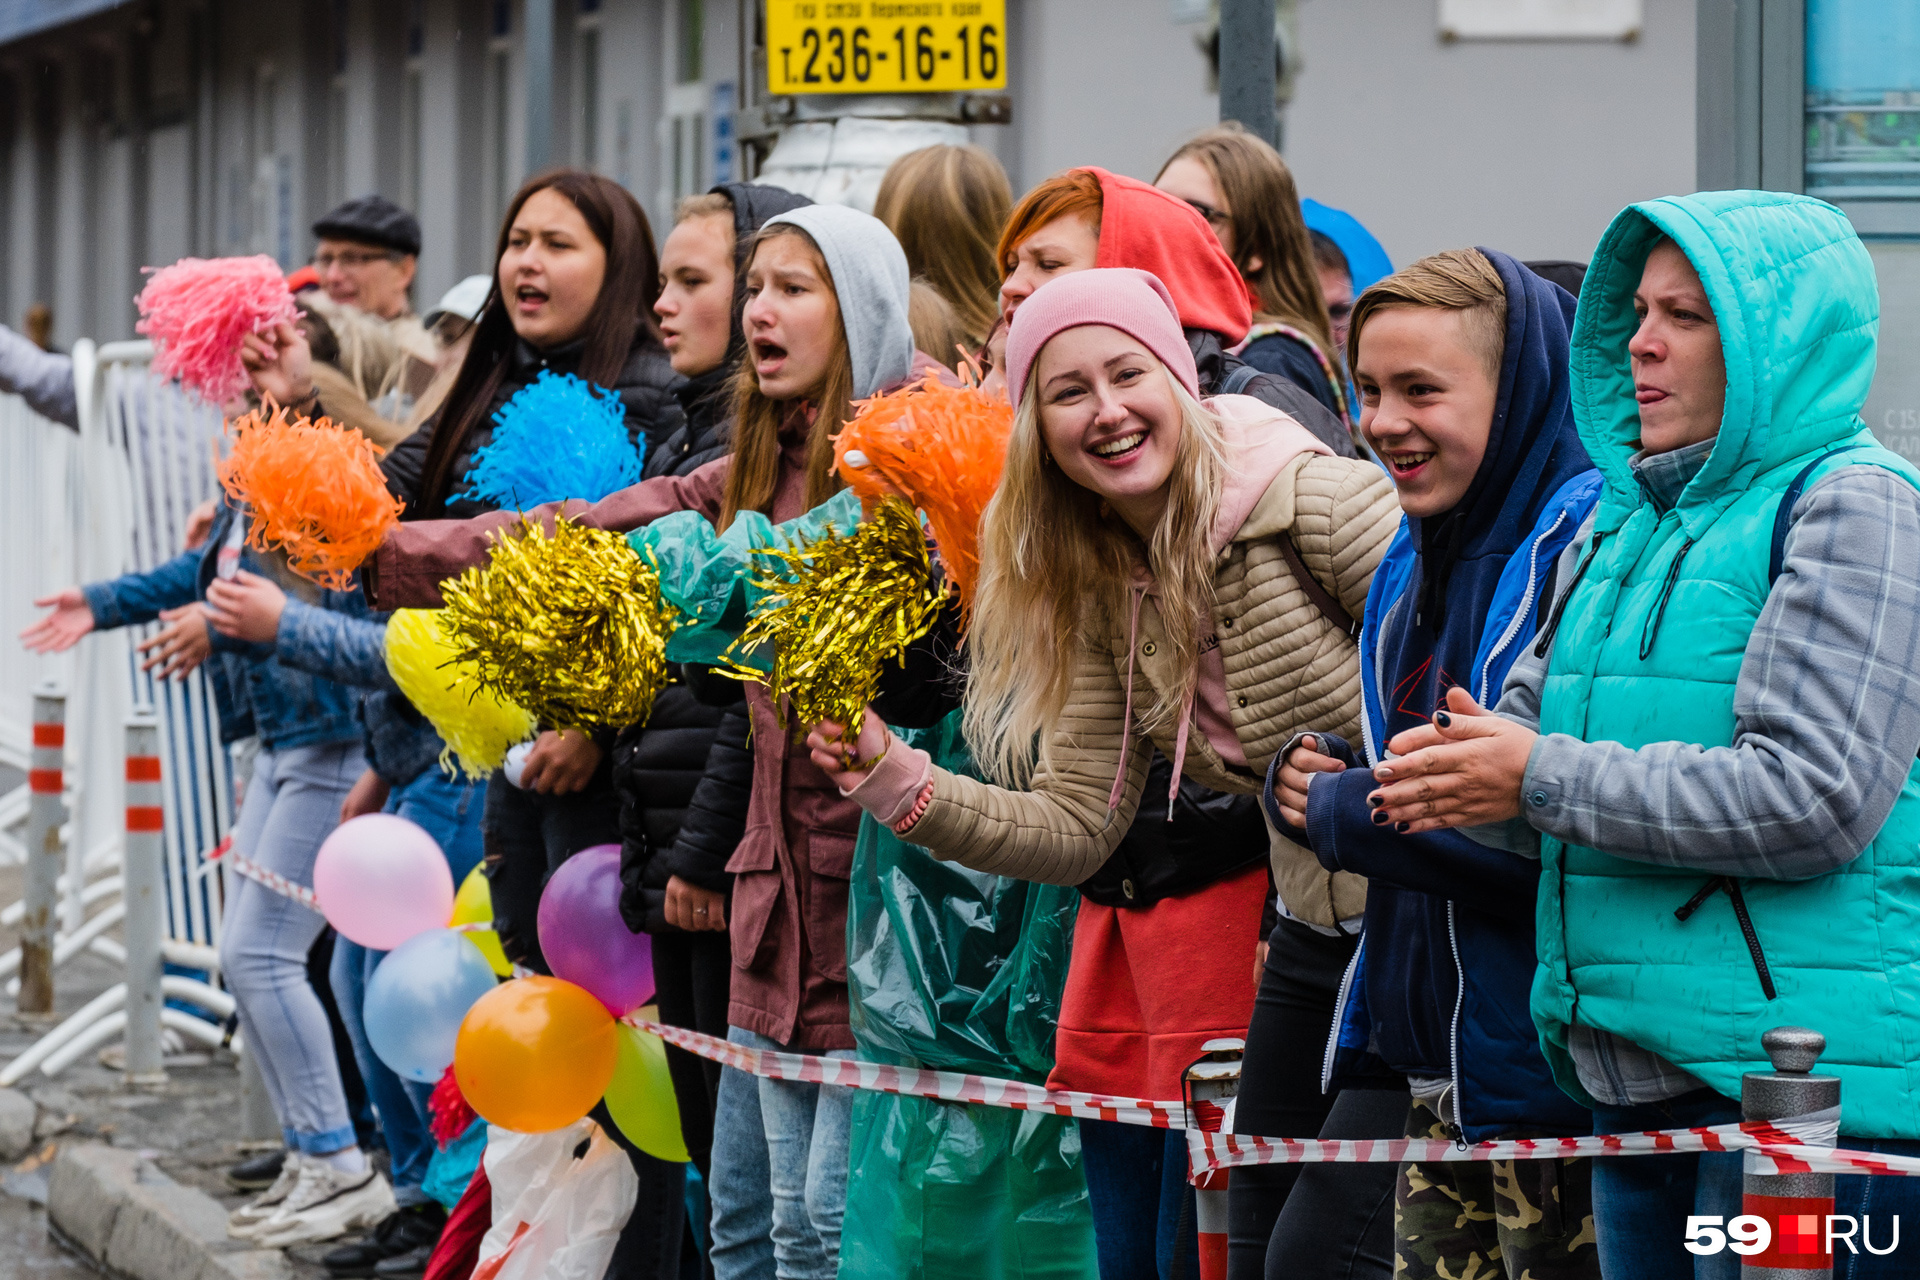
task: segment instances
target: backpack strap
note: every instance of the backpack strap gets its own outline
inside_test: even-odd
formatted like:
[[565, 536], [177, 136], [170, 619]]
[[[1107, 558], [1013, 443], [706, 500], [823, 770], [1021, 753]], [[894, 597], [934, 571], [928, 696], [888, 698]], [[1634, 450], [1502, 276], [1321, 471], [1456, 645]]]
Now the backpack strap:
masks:
[[1261, 374], [1260, 370], [1252, 365], [1241, 363], [1230, 372], [1219, 384], [1215, 394], [1226, 394], [1235, 395], [1242, 394], [1247, 386]]
[[1291, 572], [1311, 602], [1325, 618], [1343, 632], [1351, 636], [1357, 634], [1357, 622], [1340, 603], [1310, 572], [1287, 531], [1283, 530], [1276, 535], [1276, 543]]
[[1816, 469], [1838, 454], [1868, 446], [1855, 444], [1845, 446], [1822, 454], [1811, 461], [1798, 473], [1783, 493], [1777, 508], [1772, 533], [1768, 579], [1769, 589], [1784, 570], [1785, 545], [1791, 525], [1791, 512], [1803, 494], [1808, 480]]

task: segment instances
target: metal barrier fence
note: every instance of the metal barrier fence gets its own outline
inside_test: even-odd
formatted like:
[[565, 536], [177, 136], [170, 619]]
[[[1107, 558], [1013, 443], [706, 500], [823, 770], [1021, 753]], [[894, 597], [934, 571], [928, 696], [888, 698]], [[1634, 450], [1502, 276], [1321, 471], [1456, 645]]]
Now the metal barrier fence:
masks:
[[[88, 880], [119, 870], [123, 851], [124, 724], [135, 708], [152, 708], [165, 767], [161, 799], [165, 817], [163, 875], [168, 938], [217, 946], [219, 921], [217, 885], [205, 872], [204, 854], [218, 844], [231, 825], [234, 797], [229, 756], [219, 742], [217, 710], [206, 675], [198, 670], [183, 680], [157, 680], [141, 670], [137, 645], [161, 629], [158, 623], [89, 636], [67, 654], [37, 658], [20, 649], [14, 636], [40, 613], [30, 602], [71, 584], [153, 569], [181, 552], [191, 510], [218, 492], [213, 465], [223, 438], [220, 412], [148, 374], [152, 345], [143, 341], [95, 345], [82, 340], [72, 353], [80, 429], [77, 433], [35, 415], [16, 397], [0, 395], [0, 618], [12, 656], [0, 666], [0, 762], [24, 770], [31, 736], [31, 695], [43, 679], [69, 689], [66, 771], [69, 816], [60, 915], [61, 934], [73, 935], [105, 893], [88, 894]], [[25, 819], [26, 787], [0, 797], [0, 861], [19, 861], [22, 841], [10, 832]]]

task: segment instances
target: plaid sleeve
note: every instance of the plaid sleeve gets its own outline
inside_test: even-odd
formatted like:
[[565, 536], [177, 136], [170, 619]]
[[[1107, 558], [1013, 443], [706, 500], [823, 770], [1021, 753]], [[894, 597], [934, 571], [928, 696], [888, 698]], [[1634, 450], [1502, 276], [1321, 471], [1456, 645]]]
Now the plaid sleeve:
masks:
[[1736, 736], [1731, 746], [1708, 748], [1681, 742], [1654, 743], [1635, 751], [1613, 742], [1585, 743], [1560, 733], [1543, 738], [1530, 757], [1523, 790], [1526, 820], [1551, 836], [1634, 860], [1717, 873], [1791, 880], [1821, 875], [1857, 857], [1886, 820], [1920, 748], [1920, 495], [1904, 478], [1878, 467], [1856, 466], [1834, 472], [1808, 491], [1796, 505], [1784, 565], [1748, 641], [1735, 692]]

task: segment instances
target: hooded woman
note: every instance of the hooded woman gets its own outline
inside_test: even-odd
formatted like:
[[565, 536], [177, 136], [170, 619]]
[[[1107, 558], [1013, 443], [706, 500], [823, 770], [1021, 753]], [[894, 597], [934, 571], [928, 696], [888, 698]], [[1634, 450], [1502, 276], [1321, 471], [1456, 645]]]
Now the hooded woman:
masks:
[[[1390, 1070], [1407, 1077], [1414, 1092], [1408, 1134], [1480, 1140], [1585, 1134], [1592, 1117], [1555, 1086], [1527, 1011], [1534, 972], [1537, 861], [1481, 845], [1454, 831], [1404, 835], [1373, 821], [1368, 771], [1380, 743], [1425, 720], [1451, 686], [1466, 681], [1477, 699], [1492, 699], [1546, 616], [1553, 566], [1595, 504], [1601, 483], [1577, 437], [1569, 395], [1568, 356], [1575, 300], [1504, 253], [1469, 248], [1426, 257], [1371, 287], [1355, 309], [1352, 344], [1363, 436], [1396, 481], [1406, 518], [1373, 581], [1360, 638], [1366, 734], [1353, 744], [1321, 732], [1277, 757], [1269, 812], [1276, 825], [1312, 847], [1323, 866], [1369, 877], [1363, 951], [1342, 984], [1348, 995], [1327, 1056], [1334, 1084]], [[1395, 1198], [1398, 1273], [1591, 1278], [1599, 1273], [1590, 1228], [1591, 1161], [1534, 1161], [1497, 1165], [1415, 1164], [1402, 1173]], [[1282, 1026], [1256, 1014], [1235, 1123], [1276, 1133], [1274, 1078], [1254, 1068]], [[1232, 1184], [1237, 1207], [1273, 1179], [1264, 1172]], [[1461, 1214], [1462, 1203], [1493, 1210], [1490, 1215]]]
[[[745, 272], [745, 366], [734, 393], [730, 452], [689, 474], [648, 478], [597, 503], [558, 503], [527, 513], [542, 522], [563, 514], [588, 526], [627, 531], [679, 510], [698, 511], [724, 530], [741, 511], [761, 511], [777, 521], [798, 516], [841, 488], [832, 470], [832, 436], [850, 416], [853, 402], [939, 368], [914, 349], [907, 318], [909, 278], [900, 245], [878, 220], [842, 206], [810, 206], [771, 217], [753, 239]], [[745, 836], [725, 869], [734, 876], [728, 919], [733, 961], [728, 1038], [751, 1046], [847, 1056], [855, 1045], [848, 1024], [845, 934], [846, 885], [860, 813], [783, 733], [763, 685], [748, 686], [754, 770]], [[717, 1274], [740, 1275], [772, 1254], [783, 1276], [833, 1275], [845, 1198], [848, 1100], [843, 1089], [755, 1078], [731, 1070], [722, 1074], [712, 1157], [713, 1259]], [[439, 582], [487, 559], [492, 536], [519, 518], [503, 513], [466, 520], [402, 524], [369, 562], [375, 599], [384, 607], [440, 603]]]
[[[746, 712], [736, 685], [720, 681], [736, 696], [727, 710], [701, 701], [682, 675], [659, 693], [646, 724], [626, 729], [614, 744], [612, 781], [621, 803], [623, 916], [633, 931], [650, 933], [661, 1020], [724, 1037], [732, 962], [727, 941], [727, 864], [744, 831], [746, 807], [717, 797], [745, 793], [752, 783]], [[642, 476], [688, 475], [726, 452], [733, 375], [747, 346], [740, 316], [746, 303], [746, 261], [755, 234], [767, 218], [812, 203], [807, 198], [769, 185], [726, 184], [684, 201], [661, 250], [661, 291], [653, 309], [673, 368], [684, 380], [674, 389], [685, 423], [646, 458]], [[683, 1138], [702, 1177], [708, 1175], [720, 1066], [668, 1045]]]
[[[1271, 753], [1320, 714], [1357, 719], [1358, 658], [1346, 634], [1398, 517], [1387, 476], [1371, 463], [1341, 457], [1290, 418], [1247, 396], [1203, 396], [1181, 315], [1167, 289], [1144, 271], [1094, 269], [1047, 283], [1021, 304], [1010, 333], [1006, 360], [1018, 403], [1006, 470], [984, 521], [964, 720], [973, 757], [997, 786], [938, 768], [870, 713], [854, 747], [828, 741], [837, 725], [815, 730], [814, 759], [867, 811], [915, 844], [976, 870], [1077, 886], [1102, 866], [1140, 816], [1176, 806], [1183, 774], [1219, 792], [1252, 796]], [[1055, 1086], [1131, 1096], [1180, 1097], [1181, 1073], [1210, 1038], [1242, 1034], [1253, 1000], [1250, 966], [1267, 878], [1259, 866], [1132, 913], [1083, 902], [1056, 1046]], [[1116, 1176], [1103, 1184], [1091, 1146], [1087, 1159], [1104, 1272], [1172, 1251], [1183, 1151], [1161, 1150], [1176, 1193], [1145, 1204]], [[1338, 947], [1364, 906], [1364, 882], [1327, 873], [1293, 842], [1275, 837], [1265, 850], [1286, 911]], [[1147, 787], [1153, 747], [1169, 761], [1166, 781]]]

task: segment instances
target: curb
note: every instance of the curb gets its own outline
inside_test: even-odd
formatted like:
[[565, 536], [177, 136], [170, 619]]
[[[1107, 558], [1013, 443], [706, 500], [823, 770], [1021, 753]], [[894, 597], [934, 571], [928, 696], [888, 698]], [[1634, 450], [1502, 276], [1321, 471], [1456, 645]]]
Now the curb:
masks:
[[52, 1165], [47, 1211], [50, 1228], [112, 1275], [127, 1280], [288, 1280], [294, 1273], [281, 1251], [251, 1248], [226, 1236], [227, 1211], [204, 1192], [179, 1184], [133, 1152], [96, 1144], [63, 1146]]

